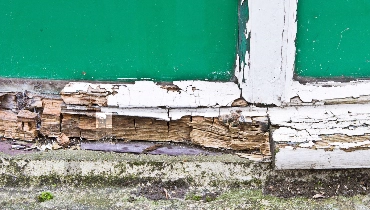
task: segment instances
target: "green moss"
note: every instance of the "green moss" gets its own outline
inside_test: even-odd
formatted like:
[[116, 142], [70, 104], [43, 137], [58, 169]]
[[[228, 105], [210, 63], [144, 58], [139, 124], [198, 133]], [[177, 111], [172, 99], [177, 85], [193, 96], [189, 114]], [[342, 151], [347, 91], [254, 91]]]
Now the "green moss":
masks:
[[37, 196], [38, 201], [40, 202], [44, 202], [50, 200], [54, 198], [53, 194], [49, 192], [43, 192]]
[[210, 202], [216, 200], [216, 197], [206, 196], [204, 200], [206, 202]]
[[190, 194], [186, 195], [185, 200], [189, 200], [200, 201], [202, 198], [202, 196], [192, 193], [188, 193]]
[[118, 174], [116, 175], [121, 175], [126, 172], [127, 168], [126, 170], [126, 164], [127, 166], [126, 162], [122, 163], [119, 163], [114, 166], [115, 172]]
[[276, 147], [274, 150], [274, 155], [275, 155], [279, 152], [279, 148]]

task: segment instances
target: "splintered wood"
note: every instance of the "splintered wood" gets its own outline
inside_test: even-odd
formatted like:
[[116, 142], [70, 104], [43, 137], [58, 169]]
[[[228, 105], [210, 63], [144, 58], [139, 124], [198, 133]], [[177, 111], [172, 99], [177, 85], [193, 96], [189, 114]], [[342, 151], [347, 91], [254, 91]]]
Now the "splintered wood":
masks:
[[[67, 92], [63, 91], [61, 92], [61, 96], [63, 100], [66, 104], [85, 105], [89, 105], [88, 106], [92, 105], [107, 106], [107, 96], [111, 94], [114, 94], [115, 91], [111, 92], [108, 91], [104, 88], [100, 88], [102, 87], [98, 86], [95, 88], [89, 86], [85, 89], [87, 90], [82, 90], [75, 92]], [[68, 87], [70, 85], [67, 85], [67, 89]]]
[[183, 142], [189, 139], [190, 128], [187, 123], [190, 122], [190, 117], [186, 117], [183, 119], [173, 122], [169, 122], [152, 118], [143, 117], [123, 116], [109, 114], [97, 113], [93, 116], [79, 115], [63, 114], [62, 127], [62, 132], [71, 137], [81, 137], [90, 140], [94, 140], [114, 137], [118, 139], [133, 140], [167, 141]]
[[44, 99], [43, 101], [42, 99], [43, 108], [43, 112], [41, 116], [41, 125], [40, 132], [44, 135], [50, 137], [58, 137], [61, 131], [61, 107], [63, 102], [62, 100], [58, 100]]
[[[4, 94], [0, 95], [0, 137], [13, 139], [34, 140], [38, 135], [56, 138], [59, 144], [64, 146], [68, 144], [70, 138], [80, 138], [90, 140], [113, 139], [151, 141], [164, 141], [192, 143], [200, 146], [246, 152], [250, 154], [270, 156], [268, 121], [265, 110], [255, 111], [248, 108], [245, 100], [239, 99], [233, 103], [234, 108], [196, 108], [172, 110], [167, 108], [119, 108], [108, 106], [107, 101], [108, 96], [117, 95], [115, 86], [108, 88], [98, 86], [80, 87], [81, 91], [61, 93], [61, 98], [50, 98], [24, 93]], [[161, 86], [170, 92], [179, 91], [178, 86]], [[241, 110], [245, 110], [244, 114]]]
[[25, 110], [20, 111], [18, 115], [10, 110], [0, 110], [0, 136], [4, 138], [18, 139], [23, 140], [31, 141], [37, 137], [37, 114], [29, 111]]
[[222, 117], [216, 118], [193, 117], [193, 121], [189, 124], [192, 126], [192, 131], [190, 134], [192, 142], [196, 144], [208, 147], [230, 149], [239, 151], [242, 150], [257, 151], [261, 154], [267, 155], [270, 154], [268, 127], [268, 121], [267, 117], [258, 117], [254, 118], [250, 117], [247, 121], [241, 122], [237, 119], [231, 119], [231, 121], [226, 120], [222, 121]]
[[4, 138], [8, 138], [19, 139], [18, 124], [17, 114], [16, 114], [9, 110], [1, 110], [0, 113], [0, 119], [1, 117], [0, 124], [0, 135], [4, 137]]
[[177, 120], [168, 121], [145, 117], [125, 116], [99, 113], [89, 115], [69, 114], [63, 114], [62, 125], [62, 132], [71, 137], [79, 137], [91, 140], [110, 138], [129, 140], [160, 141], [189, 142], [202, 146], [207, 147], [236, 150], [239, 151], [249, 151], [257, 154], [270, 155], [268, 124], [268, 117], [247, 117], [243, 116], [244, 121], [240, 122], [239, 119], [241, 115], [235, 119], [233, 118], [222, 121], [222, 117], [217, 118], [190, 116], [184, 116]]

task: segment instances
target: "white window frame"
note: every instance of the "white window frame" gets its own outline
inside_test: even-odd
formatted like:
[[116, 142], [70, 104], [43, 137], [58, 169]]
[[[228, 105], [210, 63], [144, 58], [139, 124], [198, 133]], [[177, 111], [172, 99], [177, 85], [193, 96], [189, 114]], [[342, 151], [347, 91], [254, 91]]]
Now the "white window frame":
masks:
[[356, 80], [347, 82], [331, 81], [314, 81], [303, 84], [298, 81], [294, 80], [294, 66], [296, 51], [295, 43], [297, 30], [297, 6], [298, 0], [249, 0], [249, 21], [247, 25], [248, 35], [250, 35], [250, 52], [249, 57], [246, 57], [245, 63], [250, 65], [244, 65], [244, 78], [246, 78], [246, 82], [241, 84], [243, 97], [249, 102], [255, 103], [270, 104], [281, 106], [297, 105], [297, 103], [321, 105], [334, 100], [339, 103], [343, 101], [350, 100], [354, 103], [367, 101], [370, 94], [370, 81], [366, 80]]

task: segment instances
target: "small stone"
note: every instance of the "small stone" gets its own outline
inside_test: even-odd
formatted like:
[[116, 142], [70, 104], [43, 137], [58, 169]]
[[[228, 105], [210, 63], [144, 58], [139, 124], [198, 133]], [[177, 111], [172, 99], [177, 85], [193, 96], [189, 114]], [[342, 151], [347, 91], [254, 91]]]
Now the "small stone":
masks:
[[313, 199], [325, 198], [326, 197], [322, 194], [315, 194], [313, 197]]
[[73, 145], [75, 146], [71, 146], [70, 149], [71, 150], [81, 150], [80, 146], [78, 145]]
[[60, 146], [67, 147], [70, 143], [69, 137], [67, 136], [63, 133], [62, 133], [57, 137], [57, 141]]
[[57, 143], [53, 143], [52, 148], [54, 150], [58, 150], [64, 148], [61, 146]]
[[19, 149], [24, 149], [27, 147], [23, 145], [12, 145], [11, 148], [14, 149], [21, 150]]
[[52, 150], [52, 145], [50, 144], [46, 144], [48, 145], [42, 145], [39, 149], [42, 151], [48, 150]]

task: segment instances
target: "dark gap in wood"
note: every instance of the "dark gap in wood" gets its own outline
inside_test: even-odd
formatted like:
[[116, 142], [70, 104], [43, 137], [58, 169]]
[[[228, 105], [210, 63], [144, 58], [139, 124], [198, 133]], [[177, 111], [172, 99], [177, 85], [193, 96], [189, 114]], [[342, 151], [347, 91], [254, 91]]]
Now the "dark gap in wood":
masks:
[[60, 112], [60, 117], [59, 124], [60, 122], [59, 127], [59, 132], [62, 133], [62, 122], [63, 116]]
[[136, 122], [135, 117], [133, 120], [135, 132], [137, 132]]

